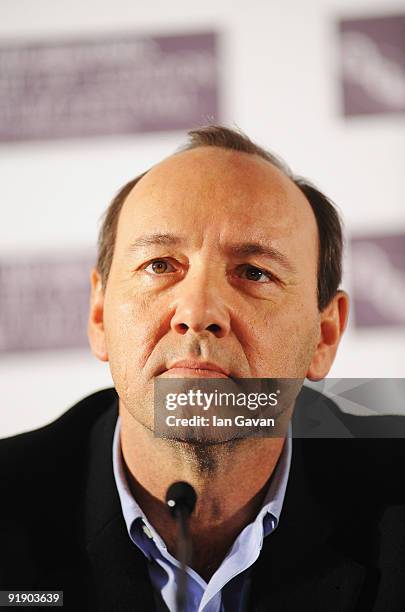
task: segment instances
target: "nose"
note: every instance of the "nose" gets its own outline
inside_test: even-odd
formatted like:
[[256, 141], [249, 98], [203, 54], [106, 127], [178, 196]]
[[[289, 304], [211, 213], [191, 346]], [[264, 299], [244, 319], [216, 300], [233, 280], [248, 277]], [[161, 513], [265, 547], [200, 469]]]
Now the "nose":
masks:
[[177, 288], [178, 292], [176, 302], [175, 312], [171, 321], [171, 327], [176, 333], [184, 335], [191, 330], [196, 333], [208, 332], [218, 338], [226, 337], [230, 330], [230, 315], [222, 296], [218, 279], [209, 279], [194, 275], [193, 278], [185, 278]]

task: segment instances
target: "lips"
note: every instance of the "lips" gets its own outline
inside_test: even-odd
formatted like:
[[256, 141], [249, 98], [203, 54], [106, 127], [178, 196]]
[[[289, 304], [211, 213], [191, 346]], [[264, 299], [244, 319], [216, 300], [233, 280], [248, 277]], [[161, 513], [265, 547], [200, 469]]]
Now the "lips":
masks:
[[221, 366], [213, 362], [192, 360], [182, 360], [171, 364], [164, 374], [167, 376], [211, 378], [228, 378], [230, 373]]

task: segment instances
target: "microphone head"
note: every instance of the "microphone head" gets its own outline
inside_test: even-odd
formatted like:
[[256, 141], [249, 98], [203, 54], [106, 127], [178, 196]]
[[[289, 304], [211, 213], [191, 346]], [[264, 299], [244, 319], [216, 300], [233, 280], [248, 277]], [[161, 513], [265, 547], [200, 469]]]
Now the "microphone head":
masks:
[[183, 510], [189, 515], [191, 515], [195, 507], [197, 496], [193, 487], [188, 483], [184, 481], [178, 481], [170, 485], [166, 493], [166, 502], [170, 510], [173, 517], [176, 517], [177, 512]]

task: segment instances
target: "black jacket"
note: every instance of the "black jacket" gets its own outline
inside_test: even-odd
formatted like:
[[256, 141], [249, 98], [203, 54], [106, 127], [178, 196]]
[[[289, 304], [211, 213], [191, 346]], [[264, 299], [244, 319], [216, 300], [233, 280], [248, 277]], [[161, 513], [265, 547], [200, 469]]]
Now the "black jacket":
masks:
[[[85, 398], [54, 422], [40, 429], [0, 441], [0, 590], [64, 590], [64, 610], [84, 610], [104, 612], [154, 611], [154, 597], [143, 553], [130, 541], [122, 515], [112, 469], [112, 440], [118, 412], [117, 394], [112, 388]], [[254, 566], [248, 609], [252, 611], [289, 612], [308, 610], [312, 612], [405, 612], [405, 439], [321, 439], [294, 439], [290, 474], [280, 522], [275, 532], [265, 539], [261, 553]], [[320, 414], [340, 423], [345, 431], [355, 431], [361, 417], [346, 416], [330, 401], [311, 390], [303, 389], [297, 403], [294, 420], [296, 429], [304, 424], [320, 429]], [[371, 429], [378, 430], [388, 420], [404, 433], [404, 417], [368, 417]]]

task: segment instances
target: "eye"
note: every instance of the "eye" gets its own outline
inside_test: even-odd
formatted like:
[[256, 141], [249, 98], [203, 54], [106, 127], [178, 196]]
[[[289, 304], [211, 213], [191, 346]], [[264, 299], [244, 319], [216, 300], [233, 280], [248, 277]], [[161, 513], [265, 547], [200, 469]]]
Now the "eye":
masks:
[[246, 278], [248, 280], [261, 283], [267, 282], [273, 279], [272, 275], [266, 272], [261, 269], [251, 265], [245, 265], [240, 267], [241, 274], [242, 278]]
[[174, 268], [168, 261], [164, 260], [152, 260], [145, 269], [145, 271], [156, 275], [160, 275], [168, 272], [172, 272], [175, 270]]

